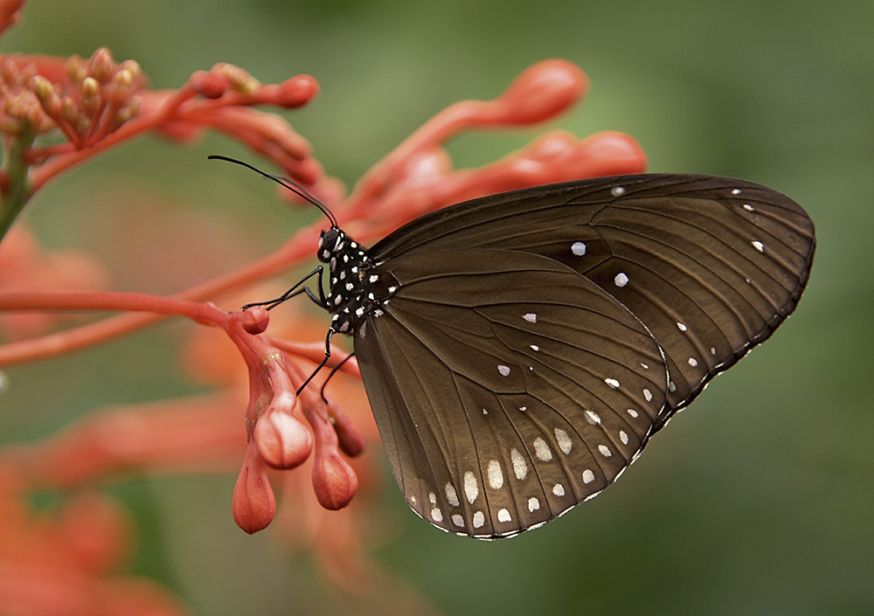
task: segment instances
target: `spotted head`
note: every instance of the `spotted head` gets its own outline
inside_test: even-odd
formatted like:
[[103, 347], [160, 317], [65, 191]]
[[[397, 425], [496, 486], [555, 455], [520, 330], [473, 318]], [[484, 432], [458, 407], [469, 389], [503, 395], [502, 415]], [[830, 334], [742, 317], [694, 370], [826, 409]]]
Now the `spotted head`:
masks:
[[324, 263], [329, 263], [332, 257], [337, 251], [341, 243], [346, 238], [346, 234], [338, 227], [332, 225], [331, 227], [321, 232], [318, 247], [317, 256], [318, 260]]

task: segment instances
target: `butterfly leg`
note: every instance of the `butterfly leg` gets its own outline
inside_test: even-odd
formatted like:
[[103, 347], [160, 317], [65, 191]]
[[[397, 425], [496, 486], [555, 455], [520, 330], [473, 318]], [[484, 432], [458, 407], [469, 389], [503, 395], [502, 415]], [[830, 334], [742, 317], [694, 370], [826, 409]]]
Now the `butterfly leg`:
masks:
[[[245, 304], [242, 308], [244, 310], [258, 306], [266, 306], [268, 311], [272, 309], [291, 298], [304, 292], [314, 303], [323, 308], [327, 308], [327, 299], [325, 298], [323, 284], [323, 266], [319, 265], [299, 281], [280, 296], [269, 300]], [[308, 287], [302, 287], [306, 282], [314, 276], [318, 276], [318, 296]]]
[[345, 358], [332, 368], [328, 376], [323, 384], [321, 388], [320, 393], [322, 400], [327, 403], [327, 399], [325, 395], [325, 389], [329, 382], [338, 370], [340, 370], [345, 363], [356, 354], [353, 352], [348, 354]]
[[335, 332], [334, 328], [329, 328], [325, 340], [325, 355], [315, 369], [297, 390], [295, 395], [299, 395], [302, 391], [316, 375], [327, 363], [331, 355], [331, 339]]

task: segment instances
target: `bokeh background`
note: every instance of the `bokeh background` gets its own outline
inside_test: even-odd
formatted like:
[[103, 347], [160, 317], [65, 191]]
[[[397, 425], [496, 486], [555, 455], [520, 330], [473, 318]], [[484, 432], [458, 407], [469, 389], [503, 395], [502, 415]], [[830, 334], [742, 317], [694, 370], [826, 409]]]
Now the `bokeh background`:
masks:
[[[874, 290], [874, 113], [874, 2], [730, 2], [673, 1], [656, 3], [521, 1], [414, 3], [388, 1], [250, 2], [81, 0], [32, 2], [21, 24], [0, 40], [0, 50], [88, 56], [97, 46], [108, 45], [117, 59], [136, 58], [155, 87], [177, 88], [192, 71], [222, 61], [237, 63], [267, 83], [304, 71], [315, 75], [323, 88], [315, 103], [288, 116], [332, 174], [350, 183], [428, 117], [456, 99], [495, 96], [525, 67], [542, 58], [564, 57], [582, 66], [592, 81], [587, 101], [556, 124], [580, 135], [604, 129], [624, 130], [643, 143], [653, 171], [700, 172], [749, 178], [788, 193], [809, 211], [817, 226], [818, 250], [811, 282], [798, 310], [773, 339], [715, 382], [701, 398], [649, 446], [646, 456], [609, 492], [542, 530], [500, 543], [479, 543], [438, 533], [408, 512], [397, 491], [385, 489], [380, 507], [396, 533], [372, 547], [375, 559], [398, 579], [398, 594], [415, 588], [435, 610], [447, 613], [843, 614], [874, 614], [874, 390], [871, 386]], [[51, 185], [30, 204], [27, 220], [50, 247], [82, 247], [107, 260], [115, 288], [169, 291], [267, 253], [313, 213], [289, 212], [262, 181], [204, 161], [206, 153], [247, 154], [224, 138], [212, 137], [188, 149], [148, 137], [91, 162]], [[156, 579], [182, 597], [198, 615], [368, 613], [377, 609], [373, 600], [346, 598], [318, 575], [306, 554], [289, 554], [266, 532], [250, 538], [234, 527], [228, 508], [233, 474], [213, 476], [138, 476], [107, 488], [133, 511], [140, 545], [127, 570]], [[185, 324], [169, 323], [96, 350], [8, 371], [12, 387], [0, 400], [0, 442], [38, 439], [97, 406], [176, 396], [198, 389], [175, 369], [176, 348]], [[459, 165], [482, 164], [526, 143], [535, 133], [469, 135], [451, 145]], [[182, 250], [193, 240], [203, 254], [180, 273], [163, 267], [163, 278], [137, 262]]]

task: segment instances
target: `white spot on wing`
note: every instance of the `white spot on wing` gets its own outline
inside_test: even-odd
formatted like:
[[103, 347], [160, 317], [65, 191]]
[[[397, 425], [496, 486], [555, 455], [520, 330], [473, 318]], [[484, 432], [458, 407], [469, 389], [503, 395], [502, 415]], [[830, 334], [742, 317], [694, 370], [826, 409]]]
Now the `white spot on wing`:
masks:
[[533, 351], [538, 352], [540, 349], [541, 348], [537, 345], [532, 344], [530, 347]]
[[612, 455], [612, 451], [607, 446], [602, 444], [603, 445], [598, 445], [598, 451], [605, 457], [611, 457]]
[[607, 385], [614, 389], [617, 389], [620, 385], [619, 381], [615, 379], [611, 378], [610, 378], [603, 379]]
[[690, 357], [688, 360], [688, 364], [692, 367], [696, 367], [698, 365], [698, 361], [694, 357]]
[[476, 511], [474, 514], [472, 519], [474, 528], [479, 528], [483, 526], [485, 521], [484, 515], [482, 511]]
[[505, 508], [500, 508], [497, 514], [498, 521], [504, 523], [508, 523], [512, 520], [510, 512]]
[[760, 252], [764, 253], [764, 244], [760, 241], [752, 241], [751, 243], [754, 248]]
[[574, 242], [571, 246], [572, 253], [576, 256], [584, 256], [586, 253], [586, 244], [578, 241], [579, 242]]
[[527, 313], [523, 315], [523, 319], [528, 322], [532, 324], [537, 322], [537, 314], [535, 313]]
[[438, 508], [434, 507], [431, 511], [431, 515], [432, 519], [436, 522], [442, 522], [443, 518], [443, 516], [442, 511]]
[[498, 365], [497, 367], [498, 371], [501, 375], [505, 377], [509, 375], [511, 371], [509, 367], [505, 365]]
[[471, 505], [477, 499], [479, 492], [477, 481], [474, 475], [471, 471], [466, 471], [464, 474], [464, 490], [468, 501]]
[[741, 194], [742, 190], [736, 188], [731, 191], [732, 196], [733, 195], [737, 195]]
[[447, 500], [451, 506], [456, 507], [460, 505], [460, 502], [458, 498], [457, 493], [454, 487], [450, 482], [445, 485], [445, 493], [446, 491]]
[[464, 521], [463, 517], [459, 514], [454, 514], [450, 517], [454, 525], [459, 527], [463, 527], [464, 525]]
[[595, 479], [594, 473], [589, 469], [583, 470], [582, 476], [583, 482], [586, 484], [592, 483]]
[[643, 394], [647, 402], [651, 402], [653, 398], [652, 394], [650, 390], [646, 388], [643, 389]]
[[542, 461], [546, 462], [552, 460], [552, 453], [548, 445], [544, 439], [539, 437], [534, 440], [533, 444], [535, 451], [535, 456]]
[[566, 455], [570, 453], [572, 449], [572, 443], [571, 439], [566, 431], [560, 428], [555, 428], [554, 432], [559, 449]]
[[614, 277], [614, 282], [617, 287], [625, 287], [629, 281], [629, 277], [624, 273], [620, 272]]
[[745, 203], [744, 205], [743, 203], [743, 208], [748, 211], [754, 211], [754, 207], [747, 203]]
[[553, 487], [552, 491], [555, 496], [564, 496], [565, 494], [565, 490], [562, 484], [558, 483], [556, 483]]
[[487, 471], [488, 481], [491, 488], [497, 490], [503, 486], [503, 475], [501, 467], [497, 460], [491, 460], [488, 465]]
[[632, 418], [637, 418], [640, 414], [634, 409], [629, 408], [628, 407], [627, 412]]
[[629, 438], [626, 432], [622, 430], [620, 430], [619, 435], [620, 439], [623, 444], [627, 445], [629, 441]]
[[598, 414], [590, 410], [586, 410], [585, 415], [588, 422], [593, 425], [597, 425], [601, 423], [601, 420]]
[[678, 328], [681, 332], [686, 332], [688, 328], [687, 327], [686, 325], [680, 322], [677, 322], [676, 324]]
[[616, 186], [612, 188], [611, 189], [611, 193], [614, 197], [618, 197], [623, 195], [626, 192], [624, 187], [620, 186]]
[[533, 512], [539, 510], [540, 506], [539, 500], [535, 497], [530, 497], [528, 500], [528, 506], [529, 512]]
[[510, 453], [515, 477], [519, 480], [523, 480], [526, 478], [528, 470], [527, 465], [524, 458], [517, 449], [513, 448]]

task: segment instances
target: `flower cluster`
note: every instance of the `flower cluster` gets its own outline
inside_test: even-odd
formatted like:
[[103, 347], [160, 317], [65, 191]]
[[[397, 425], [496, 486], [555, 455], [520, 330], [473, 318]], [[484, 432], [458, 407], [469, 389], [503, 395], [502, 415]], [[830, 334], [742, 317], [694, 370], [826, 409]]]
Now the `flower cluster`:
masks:
[[[299, 472], [283, 472], [302, 465], [308, 467], [314, 499], [323, 510], [339, 510], [348, 506], [362, 483], [374, 485], [374, 468], [353, 460], [376, 435], [359, 382], [348, 395], [320, 396], [318, 380], [296, 393], [324, 354], [324, 342], [301, 342], [303, 317], [283, 309], [294, 321], [285, 328], [263, 309], [222, 311], [212, 301], [253, 297], [252, 286], [313, 258], [322, 225], [320, 221], [295, 233], [282, 247], [262, 259], [170, 296], [100, 291], [105, 281], [82, 282], [78, 291], [64, 290], [56, 280], [33, 285], [10, 269], [0, 269], [0, 313], [98, 310], [124, 313], [95, 322], [0, 344], [0, 367], [59, 356], [121, 337], [171, 315], [185, 317], [202, 326], [186, 352], [195, 373], [203, 374], [219, 354], [212, 345], [196, 341], [202, 331], [219, 332], [234, 350], [235, 364], [222, 364], [222, 377], [211, 376], [215, 395], [105, 410], [83, 418], [59, 434], [37, 443], [0, 447], [0, 467], [14, 468], [33, 486], [79, 486], [123, 469], [190, 470], [227, 466], [242, 456], [242, 467], [233, 490], [232, 511], [237, 524], [248, 533], [263, 529], [278, 515], [274, 486], [283, 484], [287, 511], [278, 516], [285, 536], [301, 535], [309, 527], [309, 544], [336, 581], [364, 559], [357, 532], [341, 533], [332, 545], [317, 531], [324, 516], [308, 506]], [[640, 172], [645, 168], [646, 156], [631, 136], [605, 131], [581, 139], [562, 131], [547, 131], [521, 150], [479, 168], [457, 169], [444, 145], [464, 131], [535, 126], [550, 120], [576, 104], [587, 93], [588, 81], [581, 69], [564, 60], [545, 60], [526, 69], [498, 98], [456, 102], [437, 114], [368, 171], [347, 195], [339, 182], [325, 175], [308, 142], [279, 117], [252, 109], [265, 103], [292, 109], [309, 103], [319, 88], [313, 78], [302, 74], [278, 84], [261, 84], [242, 69], [224, 63], [194, 74], [175, 91], [151, 90], [135, 61], [115, 62], [108, 50], [98, 50], [88, 60], [24, 57], [0, 57], [3, 130], [13, 153], [0, 173], [0, 240], [26, 201], [50, 179], [84, 161], [146, 131], [156, 131], [176, 141], [190, 142], [205, 130], [216, 130], [236, 139], [320, 196], [351, 235], [368, 242], [424, 213], [469, 198], [527, 186], [594, 176]], [[348, 527], [356, 528], [348, 510], [334, 514]], [[354, 360], [342, 367], [350, 379], [359, 376]], [[329, 367], [346, 358], [334, 352]], [[309, 511], [306, 525], [295, 513]]]

